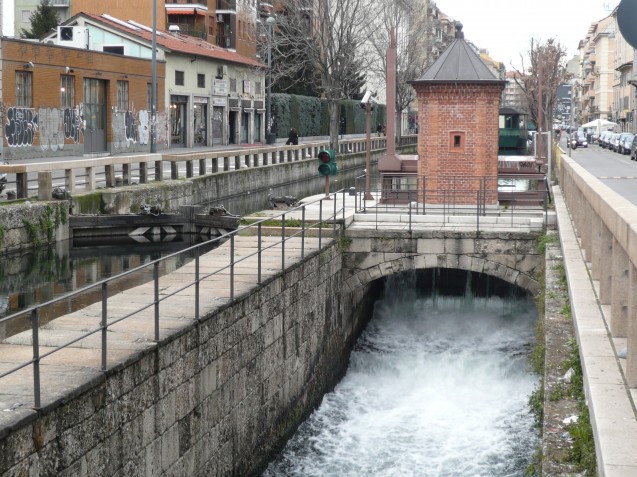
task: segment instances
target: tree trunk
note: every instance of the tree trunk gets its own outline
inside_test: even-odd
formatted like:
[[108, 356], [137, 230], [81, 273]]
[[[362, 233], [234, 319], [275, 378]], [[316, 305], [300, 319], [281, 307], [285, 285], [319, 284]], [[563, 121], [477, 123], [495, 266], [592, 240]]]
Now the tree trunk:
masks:
[[329, 133], [330, 139], [330, 149], [333, 149], [334, 151], [338, 151], [338, 147], [339, 127], [340, 126], [338, 112], [338, 104], [336, 100], [328, 100], [328, 109], [330, 121]]

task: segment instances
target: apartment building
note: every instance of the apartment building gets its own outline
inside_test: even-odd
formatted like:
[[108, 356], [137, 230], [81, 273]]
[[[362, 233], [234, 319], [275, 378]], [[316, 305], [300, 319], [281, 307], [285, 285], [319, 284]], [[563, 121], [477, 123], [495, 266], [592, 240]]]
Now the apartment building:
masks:
[[616, 37], [618, 33], [615, 20], [611, 15], [597, 22], [592, 23], [585, 38], [580, 44], [581, 75], [580, 82], [575, 86], [580, 90], [575, 93], [580, 100], [579, 108], [583, 124], [599, 118], [613, 120], [613, 86], [615, 82], [615, 53]]
[[158, 29], [169, 30], [171, 25], [179, 27], [180, 33], [201, 38], [219, 47], [235, 51], [245, 57], [256, 58], [256, 42], [255, 35], [258, 10], [262, 8], [261, 3], [256, 0], [178, 0], [172, 3], [161, 0], [139, 0], [129, 3], [98, 0], [73, 0], [72, 13], [89, 12], [99, 14], [106, 13], [125, 20], [133, 20], [146, 25], [152, 25], [152, 6], [156, 5]]
[[633, 132], [634, 108], [634, 91], [630, 83], [633, 73], [633, 62], [634, 50], [628, 43], [621, 34], [617, 22], [617, 7], [612, 14], [614, 24], [613, 27], [616, 33], [615, 37], [614, 72], [612, 118], [610, 120], [618, 124], [617, 130], [622, 131]]
[[[33, 13], [40, 4], [42, 0], [14, 0], [14, 35], [17, 39], [20, 37], [22, 30], [31, 30], [31, 25], [30, 18]], [[71, 15], [71, 0], [50, 0], [50, 5], [57, 14], [61, 22], [67, 20]]]
[[520, 78], [520, 74], [515, 71], [507, 71], [505, 74], [505, 87], [503, 91], [502, 102], [502, 108], [509, 108], [521, 112], [528, 113], [528, 104], [526, 96], [524, 92], [516, 80]]

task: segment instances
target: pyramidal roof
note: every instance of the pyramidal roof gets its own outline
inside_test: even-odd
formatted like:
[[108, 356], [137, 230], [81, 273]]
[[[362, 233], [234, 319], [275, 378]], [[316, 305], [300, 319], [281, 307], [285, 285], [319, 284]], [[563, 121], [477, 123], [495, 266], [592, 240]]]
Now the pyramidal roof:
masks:
[[457, 21], [456, 26], [457, 30], [456, 34], [456, 38], [433, 64], [426, 69], [421, 78], [410, 82], [411, 84], [426, 83], [454, 83], [458, 82], [467, 83], [504, 83], [504, 81], [498, 79], [488, 68], [483, 62], [479, 56], [469, 45], [464, 39], [464, 35], [462, 31], [462, 25]]

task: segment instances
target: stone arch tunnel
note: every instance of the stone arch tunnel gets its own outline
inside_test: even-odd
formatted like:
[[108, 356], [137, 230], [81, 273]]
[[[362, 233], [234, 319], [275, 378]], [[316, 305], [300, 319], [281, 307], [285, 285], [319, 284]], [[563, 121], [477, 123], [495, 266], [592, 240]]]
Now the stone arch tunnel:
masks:
[[375, 280], [398, 273], [411, 270], [440, 269], [454, 269], [474, 272], [496, 277], [521, 288], [535, 296], [541, 291], [541, 285], [537, 278], [543, 269], [543, 257], [537, 248], [538, 233], [520, 232], [478, 232], [438, 231], [396, 232], [391, 234], [374, 230], [347, 230], [343, 258], [343, 275], [346, 291], [356, 296], [364, 294]]

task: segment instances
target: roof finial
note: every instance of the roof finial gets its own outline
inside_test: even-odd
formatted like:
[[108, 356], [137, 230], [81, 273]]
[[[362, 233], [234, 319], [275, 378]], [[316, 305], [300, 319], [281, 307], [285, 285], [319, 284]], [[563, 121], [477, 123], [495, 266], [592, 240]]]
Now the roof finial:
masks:
[[455, 24], [456, 31], [455, 34], [455, 38], [458, 39], [464, 39], [464, 32], [462, 32], [463, 25], [462, 24], [460, 21], [456, 21]]

